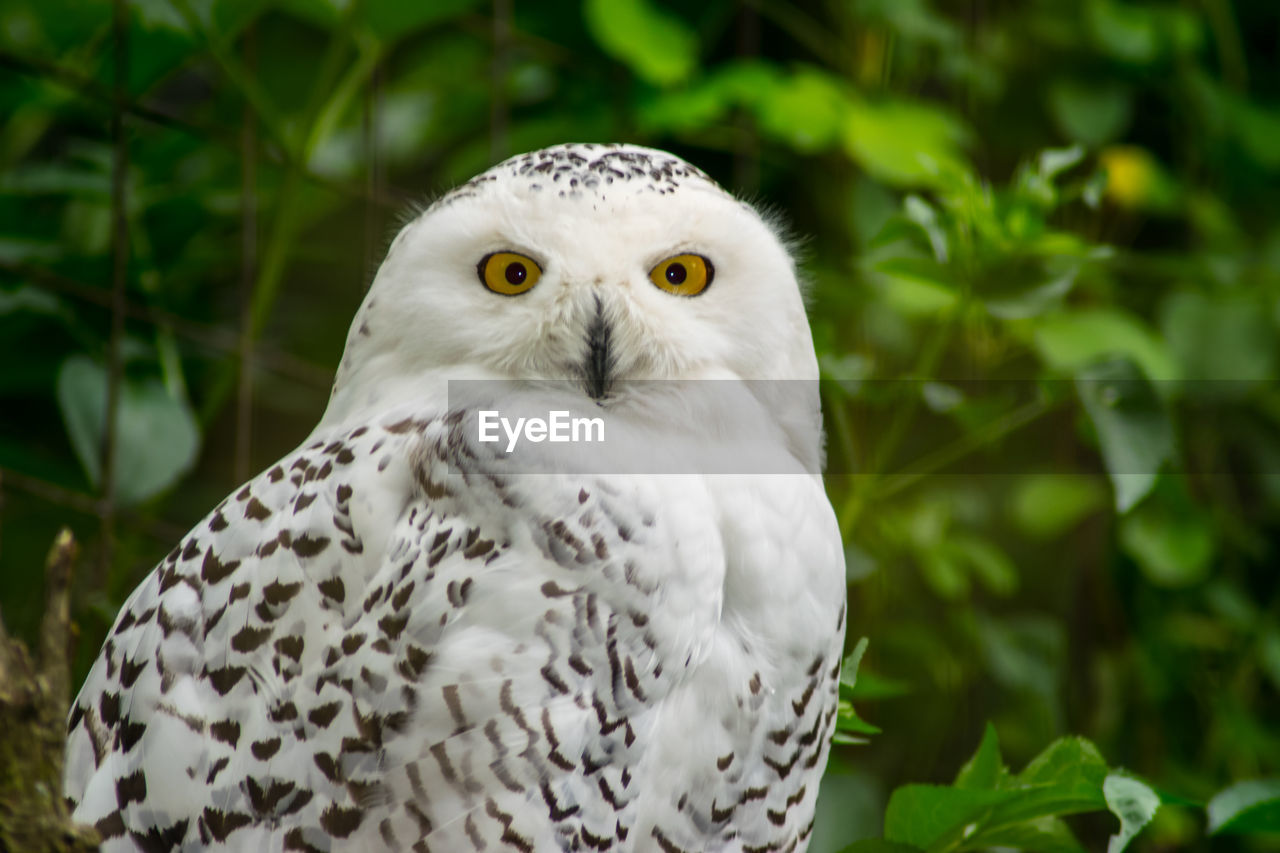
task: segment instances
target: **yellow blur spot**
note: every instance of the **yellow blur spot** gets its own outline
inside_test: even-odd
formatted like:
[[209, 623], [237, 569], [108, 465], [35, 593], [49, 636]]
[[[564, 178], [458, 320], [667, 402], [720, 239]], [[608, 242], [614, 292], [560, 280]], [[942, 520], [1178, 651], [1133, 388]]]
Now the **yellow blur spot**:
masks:
[[1100, 152], [1099, 159], [1107, 174], [1106, 196], [1119, 205], [1127, 207], [1137, 207], [1151, 200], [1158, 177], [1158, 168], [1150, 154], [1144, 149], [1134, 146], [1110, 146]]

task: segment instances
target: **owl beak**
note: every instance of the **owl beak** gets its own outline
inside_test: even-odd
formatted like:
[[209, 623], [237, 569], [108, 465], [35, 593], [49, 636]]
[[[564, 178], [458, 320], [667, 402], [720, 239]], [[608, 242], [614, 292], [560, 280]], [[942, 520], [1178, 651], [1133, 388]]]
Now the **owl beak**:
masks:
[[595, 310], [588, 323], [587, 330], [587, 346], [583, 368], [584, 379], [587, 392], [592, 399], [599, 401], [606, 397], [611, 387], [614, 362], [611, 346], [612, 327], [604, 316], [603, 305], [598, 295], [595, 298]]

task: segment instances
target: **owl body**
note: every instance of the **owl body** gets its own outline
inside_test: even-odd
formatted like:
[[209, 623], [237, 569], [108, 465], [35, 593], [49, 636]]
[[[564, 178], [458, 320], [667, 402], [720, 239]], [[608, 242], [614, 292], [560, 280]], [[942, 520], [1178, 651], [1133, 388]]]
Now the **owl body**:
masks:
[[[758, 219], [685, 163], [662, 153], [626, 147], [565, 146], [506, 163], [441, 200], [398, 236], [352, 329], [329, 410], [305, 444], [226, 499], [174, 549], [127, 601], [71, 713], [66, 789], [78, 819], [98, 826], [107, 850], [801, 850], [806, 846], [836, 707], [844, 612], [842, 551], [833, 514], [814, 470], [821, 451], [815, 398], [782, 410], [769, 383], [747, 389], [717, 418], [699, 393], [624, 380], [816, 379], [807, 330], [786, 253]], [[449, 387], [457, 379], [523, 381], [552, 404], [608, 412], [627, 471], [535, 449], [519, 459], [477, 436], [473, 407]], [[645, 285], [642, 275], [665, 256], [701, 251], [717, 266], [715, 282], [744, 316], [739, 330], [660, 313], [674, 306], [714, 316], [713, 307]], [[770, 456], [768, 471], [647, 473], [635, 464], [674, 448], [703, 447], [729, 455]], [[478, 258], [511, 249], [539, 264], [542, 279], [524, 295], [500, 297], [476, 280]], [[689, 195], [691, 218], [673, 223], [650, 210]], [[759, 246], [729, 251], [730, 237], [745, 224], [759, 223]], [[770, 317], [753, 316], [767, 286], [782, 292]], [[569, 209], [563, 222], [530, 219], [548, 206]], [[477, 307], [488, 311], [469, 339], [464, 321]], [[637, 186], [613, 174], [644, 165]]]

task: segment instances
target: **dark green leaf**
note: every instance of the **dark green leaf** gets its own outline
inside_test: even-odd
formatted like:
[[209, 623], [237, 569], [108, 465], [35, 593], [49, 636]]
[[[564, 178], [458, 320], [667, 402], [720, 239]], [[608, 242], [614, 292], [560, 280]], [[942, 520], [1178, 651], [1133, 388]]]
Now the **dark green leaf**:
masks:
[[[118, 407], [115, 470], [116, 497], [123, 504], [135, 504], [168, 488], [193, 464], [199, 444], [199, 432], [188, 404], [171, 396], [162, 383], [154, 379], [138, 380], [126, 378], [121, 383]], [[106, 407], [107, 375], [102, 367], [85, 356], [73, 356], [64, 363], [58, 375], [57, 396], [71, 443], [91, 482], [97, 485], [102, 478], [102, 446]]]
[[1154, 488], [1160, 468], [1172, 457], [1174, 440], [1172, 425], [1162, 402], [1149, 382], [1127, 361], [1110, 361], [1080, 370], [1076, 376], [1077, 393], [1097, 432], [1103, 458], [1115, 490], [1115, 502], [1118, 512], [1127, 512]]
[[1280, 779], [1259, 779], [1238, 782], [1219, 792], [1207, 803], [1208, 827], [1209, 834], [1271, 834], [1280, 833]]

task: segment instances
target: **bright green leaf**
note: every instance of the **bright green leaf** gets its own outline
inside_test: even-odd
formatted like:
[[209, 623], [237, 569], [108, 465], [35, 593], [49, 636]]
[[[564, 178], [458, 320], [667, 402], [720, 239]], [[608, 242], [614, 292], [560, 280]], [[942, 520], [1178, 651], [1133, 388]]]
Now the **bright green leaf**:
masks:
[[1128, 357], [1141, 366], [1148, 377], [1157, 381], [1178, 378], [1177, 368], [1163, 341], [1137, 318], [1116, 309], [1100, 308], [1059, 313], [1043, 317], [1036, 322], [1034, 342], [1037, 351], [1048, 366], [1057, 370], [1072, 371], [1108, 356]]
[[1014, 520], [1025, 533], [1039, 539], [1050, 539], [1062, 535], [1106, 503], [1106, 492], [1097, 479], [1088, 475], [1037, 474], [1023, 478], [1015, 488], [1010, 505], [1010, 512]]
[[763, 90], [756, 100], [757, 114], [762, 130], [786, 142], [798, 151], [814, 152], [828, 147], [834, 142], [840, 130], [845, 101], [837, 81], [827, 74], [816, 69], [805, 68]]
[[922, 102], [902, 100], [851, 100], [848, 106], [842, 137], [846, 152], [874, 178], [896, 186], [935, 186], [943, 184], [951, 173], [968, 171], [961, 149], [969, 134], [961, 123], [939, 107]]
[[1093, 743], [1080, 736], [1070, 736], [1057, 739], [1030, 761], [1017, 777], [1018, 782], [1026, 785], [1065, 784], [1097, 788], [1100, 804], [1102, 796], [1101, 786], [1108, 771], [1106, 761]]
[[954, 782], [955, 787], [966, 789], [994, 790], [998, 788], [1002, 778], [1006, 773], [1001, 755], [997, 731], [992, 723], [987, 722], [978, 750], [960, 770]]
[[665, 86], [681, 82], [691, 75], [696, 66], [698, 46], [696, 34], [685, 22], [648, 0], [585, 0], [584, 11], [587, 26], [602, 49], [631, 68], [640, 77], [652, 83]]
[[923, 848], [929, 848], [944, 837], [955, 836], [963, 838], [973, 833], [995, 807], [1018, 797], [1018, 793], [1013, 791], [973, 790], [931, 785], [908, 785], [896, 789], [891, 796], [885, 815], [885, 838], [891, 841], [910, 844]]

